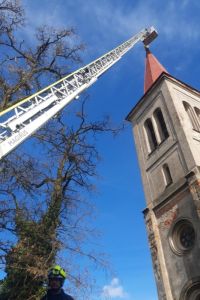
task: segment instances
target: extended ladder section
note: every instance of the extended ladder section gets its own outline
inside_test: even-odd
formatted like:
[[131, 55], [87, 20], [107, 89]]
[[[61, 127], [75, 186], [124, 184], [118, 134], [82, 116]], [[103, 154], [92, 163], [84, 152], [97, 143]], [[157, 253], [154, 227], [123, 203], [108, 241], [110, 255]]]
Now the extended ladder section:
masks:
[[61, 110], [70, 102], [74, 99], [77, 99], [81, 93], [94, 83], [98, 78], [101, 75], [120, 59], [123, 55], [133, 47], [138, 41], [142, 41], [146, 45], [150, 43], [158, 34], [152, 26], [151, 28], [143, 30], [124, 43], [89, 64], [40, 91], [33, 95], [21, 101], [0, 113], [1, 120], [0, 125], [0, 159], [6, 155], [36, 131]]

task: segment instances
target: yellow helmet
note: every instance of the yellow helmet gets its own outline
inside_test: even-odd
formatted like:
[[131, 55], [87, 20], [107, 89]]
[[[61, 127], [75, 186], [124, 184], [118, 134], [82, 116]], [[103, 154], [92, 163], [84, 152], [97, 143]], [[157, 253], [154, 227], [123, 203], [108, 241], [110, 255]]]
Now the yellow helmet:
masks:
[[67, 275], [64, 269], [58, 265], [54, 265], [56, 266], [51, 267], [48, 273], [48, 278], [55, 278], [53, 277], [59, 278], [65, 280], [67, 276]]

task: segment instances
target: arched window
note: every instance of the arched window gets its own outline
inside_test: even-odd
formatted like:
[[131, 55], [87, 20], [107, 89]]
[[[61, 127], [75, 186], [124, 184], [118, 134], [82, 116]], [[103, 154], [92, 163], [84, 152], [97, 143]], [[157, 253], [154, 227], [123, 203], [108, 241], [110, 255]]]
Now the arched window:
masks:
[[151, 119], [150, 118], [146, 120], [144, 124], [145, 129], [147, 138], [148, 140], [149, 152], [152, 152], [157, 146], [158, 145], [156, 137], [153, 126]]
[[173, 182], [172, 179], [171, 173], [168, 165], [166, 163], [165, 165], [164, 163], [163, 168], [164, 179], [166, 187], [168, 186]]
[[[199, 131], [200, 131], [200, 125], [196, 112], [188, 103], [184, 101], [183, 104], [186, 111], [190, 120], [192, 126], [194, 130]], [[197, 107], [196, 109], [198, 110]]]
[[197, 116], [199, 125], [199, 130], [200, 128], [200, 109], [196, 107], [194, 107], [195, 112]]
[[162, 112], [160, 108], [157, 108], [154, 112], [154, 116], [157, 126], [161, 142], [169, 137], [169, 135], [166, 125]]

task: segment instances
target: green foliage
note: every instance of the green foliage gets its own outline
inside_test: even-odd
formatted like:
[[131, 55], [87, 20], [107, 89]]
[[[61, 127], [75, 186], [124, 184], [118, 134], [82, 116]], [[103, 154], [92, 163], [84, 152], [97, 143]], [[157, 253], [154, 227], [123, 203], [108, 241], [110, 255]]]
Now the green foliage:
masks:
[[19, 240], [15, 247], [12, 248], [6, 257], [6, 272], [7, 276], [4, 282], [2, 293], [0, 296], [6, 295], [7, 299], [38, 299], [44, 292], [43, 283], [45, 282], [46, 272], [55, 260], [55, 255], [57, 250], [56, 246], [56, 241], [52, 234], [52, 232], [45, 227], [44, 223], [40, 223], [40, 224], [24, 220], [22, 217], [17, 217], [16, 223]]

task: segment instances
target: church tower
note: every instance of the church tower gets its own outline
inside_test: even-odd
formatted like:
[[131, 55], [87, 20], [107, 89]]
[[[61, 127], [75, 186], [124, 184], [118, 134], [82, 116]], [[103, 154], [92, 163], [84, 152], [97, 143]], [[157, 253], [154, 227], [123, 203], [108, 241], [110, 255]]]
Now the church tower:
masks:
[[200, 92], [169, 74], [148, 49], [146, 49], [146, 63], [144, 93], [142, 97], [126, 118], [132, 123], [134, 137], [140, 166], [146, 201], [146, 207], [144, 213], [157, 287], [159, 300], [200, 300]]

